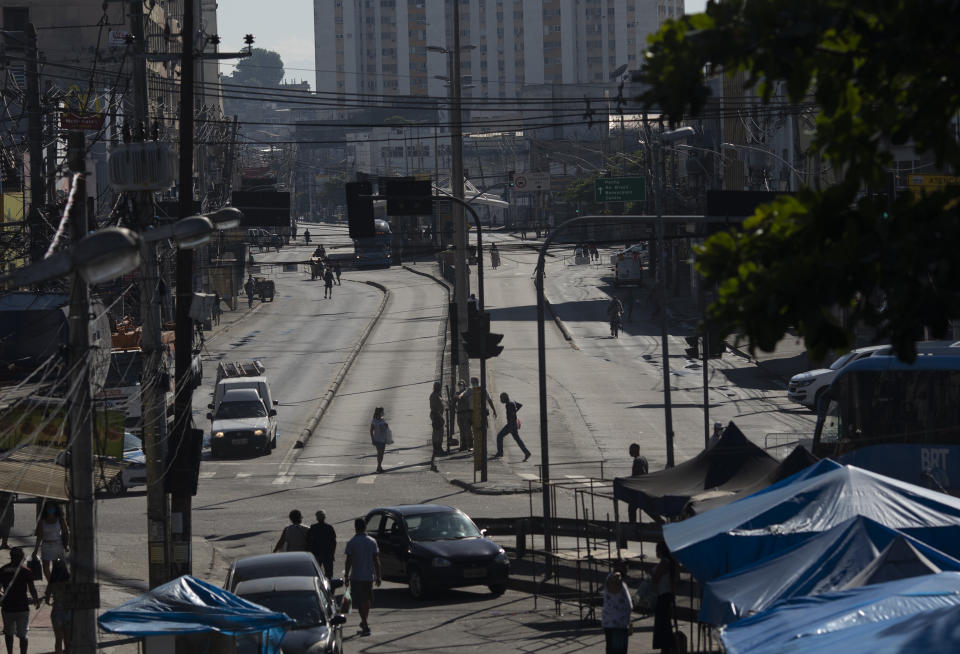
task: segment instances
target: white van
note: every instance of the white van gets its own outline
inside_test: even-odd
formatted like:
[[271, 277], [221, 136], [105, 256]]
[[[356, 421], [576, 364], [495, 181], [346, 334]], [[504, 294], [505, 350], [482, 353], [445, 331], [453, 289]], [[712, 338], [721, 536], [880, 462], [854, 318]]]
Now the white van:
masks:
[[253, 389], [257, 391], [261, 399], [266, 407], [271, 408], [279, 404], [277, 400], [273, 399], [269, 383], [265, 376], [251, 376], [247, 377], [237, 377], [220, 379], [215, 388], [213, 401], [207, 408], [216, 411], [226, 392], [231, 390], [248, 389]]
[[[892, 345], [876, 345], [852, 350], [835, 360], [828, 368], [811, 370], [795, 375], [790, 379], [787, 395], [787, 399], [816, 410], [818, 401], [823, 392], [828, 388], [839, 371], [846, 366], [855, 361], [875, 355], [889, 355], [893, 353]], [[950, 353], [960, 353], [960, 342], [946, 341], [926, 341], [916, 343], [917, 352], [935, 354], [939, 352]]]

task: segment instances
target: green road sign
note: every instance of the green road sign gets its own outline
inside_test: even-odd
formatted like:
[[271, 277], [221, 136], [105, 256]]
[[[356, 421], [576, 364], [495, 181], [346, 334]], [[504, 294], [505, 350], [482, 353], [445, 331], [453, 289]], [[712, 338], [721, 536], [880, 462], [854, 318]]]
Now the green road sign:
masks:
[[620, 178], [599, 178], [595, 180], [595, 202], [641, 202], [645, 200], [645, 177], [622, 177]]

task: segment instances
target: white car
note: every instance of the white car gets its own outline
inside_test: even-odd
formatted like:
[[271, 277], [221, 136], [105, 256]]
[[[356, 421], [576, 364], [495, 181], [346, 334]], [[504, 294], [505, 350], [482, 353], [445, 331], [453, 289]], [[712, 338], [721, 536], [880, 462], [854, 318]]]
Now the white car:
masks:
[[[891, 345], [876, 345], [852, 350], [838, 358], [827, 368], [811, 370], [795, 375], [790, 379], [787, 395], [788, 399], [815, 410], [822, 394], [830, 385], [840, 370], [851, 363], [864, 358], [876, 355], [889, 355], [893, 351]], [[960, 352], [960, 342], [946, 341], [926, 341], [916, 343], [917, 352], [930, 353], [955, 353]]]

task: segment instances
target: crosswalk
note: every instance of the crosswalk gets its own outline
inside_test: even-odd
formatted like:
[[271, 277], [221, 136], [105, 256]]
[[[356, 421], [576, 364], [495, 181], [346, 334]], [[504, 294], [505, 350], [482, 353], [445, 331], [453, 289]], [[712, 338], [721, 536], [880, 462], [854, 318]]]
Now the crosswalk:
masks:
[[[293, 470], [288, 467], [281, 467], [279, 473], [275, 467], [268, 472], [259, 473], [249, 472], [238, 472], [231, 470], [229, 465], [217, 469], [200, 471], [199, 478], [208, 482], [228, 482], [234, 480], [243, 480], [249, 483], [269, 484], [273, 486], [281, 486], [292, 485], [301, 486], [305, 484], [315, 486], [344, 482], [368, 485], [377, 483], [384, 475], [370, 472], [366, 469], [346, 472], [320, 474], [307, 468], [306, 470]], [[425, 464], [414, 468], [419, 471], [428, 469], [429, 465]], [[402, 472], [410, 472], [409, 467]]]

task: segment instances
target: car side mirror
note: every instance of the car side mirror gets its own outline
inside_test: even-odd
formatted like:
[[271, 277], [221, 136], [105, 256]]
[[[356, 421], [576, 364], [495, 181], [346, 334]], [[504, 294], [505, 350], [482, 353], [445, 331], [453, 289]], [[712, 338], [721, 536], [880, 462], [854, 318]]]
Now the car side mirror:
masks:
[[482, 537], [486, 537], [488, 532], [489, 531], [485, 528], [481, 528], [483, 529], [480, 529], [480, 534]]
[[279, 401], [277, 400], [273, 400], [273, 404], [274, 406], [278, 406], [279, 405]]
[[342, 614], [337, 614], [331, 618], [331, 626], [339, 626], [344, 625], [347, 621], [346, 616]]
[[277, 415], [277, 411], [275, 409], [271, 409], [269, 412], [269, 416], [271, 416], [272, 417]]
[[213, 414], [209, 412], [206, 415], [207, 419], [212, 421], [213, 419]]
[[214, 407], [215, 406], [211, 403], [207, 405], [207, 408], [212, 410]]

